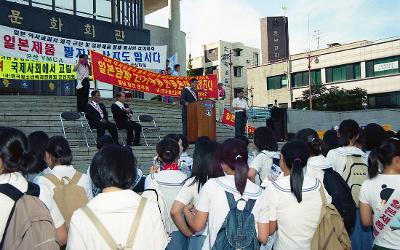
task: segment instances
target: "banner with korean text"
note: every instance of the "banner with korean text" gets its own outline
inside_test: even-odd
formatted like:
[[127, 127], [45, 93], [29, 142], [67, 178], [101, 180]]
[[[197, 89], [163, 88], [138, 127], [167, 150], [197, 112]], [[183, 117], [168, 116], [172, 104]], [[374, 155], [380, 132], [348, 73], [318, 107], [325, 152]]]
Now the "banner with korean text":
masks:
[[2, 56], [0, 59], [0, 78], [8, 79], [27, 80], [72, 80], [76, 79], [76, 72], [73, 71], [73, 65], [69, 64], [62, 64], [51, 62], [43, 62], [27, 60], [26, 59], [14, 58]]
[[[228, 126], [235, 127], [235, 117], [234, 113], [228, 110], [229, 109], [224, 109], [223, 115], [221, 121], [224, 124]], [[249, 134], [253, 134], [255, 130], [255, 127], [248, 123], [246, 127], [247, 133]]]
[[141, 68], [148, 69], [165, 69], [165, 64], [167, 57], [167, 46], [136, 45], [122, 44], [115, 44], [77, 40], [48, 35], [22, 30], [0, 25], [0, 55], [4, 56], [20, 58], [36, 61], [72, 64], [76, 64], [80, 54], [89, 54], [89, 50], [94, 50], [105, 55], [128, 64]]
[[[114, 85], [125, 89], [134, 90], [166, 96], [180, 96], [181, 91], [184, 87], [189, 86], [189, 82], [192, 77], [181, 77], [159, 74], [132, 66], [94, 51], [91, 51], [92, 69], [92, 75], [94, 80], [96, 80]], [[195, 77], [199, 82], [198, 86], [199, 98], [217, 98], [218, 94], [218, 80], [216, 75], [208, 75], [204, 76], [199, 76]]]

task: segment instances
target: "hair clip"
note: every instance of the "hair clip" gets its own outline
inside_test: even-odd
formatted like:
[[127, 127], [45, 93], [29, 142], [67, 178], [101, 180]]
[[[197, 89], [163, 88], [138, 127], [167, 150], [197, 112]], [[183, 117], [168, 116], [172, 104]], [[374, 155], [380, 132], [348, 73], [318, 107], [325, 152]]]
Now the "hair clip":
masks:
[[301, 164], [302, 160], [301, 159], [297, 157], [297, 158], [294, 159], [294, 162], [299, 161]]
[[241, 155], [237, 155], [235, 158], [235, 160], [243, 159], [242, 158], [242, 156]]
[[400, 139], [396, 137], [390, 137], [390, 139], [398, 141], [400, 141]]

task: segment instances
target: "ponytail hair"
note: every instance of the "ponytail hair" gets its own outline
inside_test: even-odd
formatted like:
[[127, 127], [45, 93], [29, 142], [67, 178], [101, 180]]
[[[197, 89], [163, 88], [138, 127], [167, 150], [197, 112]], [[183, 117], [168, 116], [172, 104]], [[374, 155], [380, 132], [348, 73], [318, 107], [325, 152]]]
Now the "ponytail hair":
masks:
[[281, 153], [286, 165], [291, 172], [290, 177], [290, 182], [291, 192], [294, 194], [299, 204], [302, 200], [302, 190], [304, 178], [303, 169], [307, 164], [307, 161], [309, 157], [309, 151], [306, 144], [300, 140], [297, 140], [286, 143], [283, 147]]
[[180, 152], [179, 144], [173, 139], [169, 138], [165, 138], [159, 142], [156, 146], [156, 151], [158, 155], [162, 162], [167, 164], [169, 163], [173, 163], [179, 158]]
[[0, 127], [0, 157], [3, 162], [4, 168], [3, 173], [9, 173], [20, 172], [25, 175], [27, 174], [34, 173], [35, 168], [36, 164], [36, 158], [33, 154], [29, 152], [27, 139], [23, 132], [17, 129], [8, 127]]
[[310, 156], [319, 156], [322, 152], [322, 142], [317, 132], [314, 130], [310, 128], [306, 128], [301, 130], [296, 133], [295, 138], [296, 139], [302, 141], [307, 144], [308, 149], [309, 149]]
[[384, 142], [381, 146], [374, 149], [370, 154], [368, 160], [368, 168], [369, 178], [371, 179], [382, 173], [385, 168], [389, 166], [392, 162], [393, 158], [397, 156], [400, 156], [400, 140], [397, 138], [390, 138]]
[[236, 190], [242, 195], [243, 195], [247, 183], [248, 169], [249, 171], [248, 160], [248, 152], [247, 147], [244, 142], [238, 139], [229, 139], [223, 142], [223, 143], [217, 151], [215, 159], [217, 160], [217, 164], [221, 165], [222, 164], [226, 164], [231, 170], [235, 171], [234, 177]]

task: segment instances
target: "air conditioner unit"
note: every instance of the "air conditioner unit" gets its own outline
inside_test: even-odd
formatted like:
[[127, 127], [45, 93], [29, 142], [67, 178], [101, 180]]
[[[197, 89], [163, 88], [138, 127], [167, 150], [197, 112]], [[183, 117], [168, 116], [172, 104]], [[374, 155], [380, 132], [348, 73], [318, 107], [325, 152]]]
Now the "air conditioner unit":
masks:
[[250, 60], [246, 60], [246, 63], [249, 64], [250, 62]]

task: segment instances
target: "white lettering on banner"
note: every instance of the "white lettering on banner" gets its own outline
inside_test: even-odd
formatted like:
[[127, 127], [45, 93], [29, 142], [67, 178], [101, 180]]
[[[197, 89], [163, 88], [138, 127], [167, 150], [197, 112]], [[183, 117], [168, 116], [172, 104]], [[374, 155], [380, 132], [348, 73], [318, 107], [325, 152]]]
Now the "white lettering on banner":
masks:
[[[59, 37], [31, 32], [0, 25], [0, 55], [37, 61], [52, 62], [71, 64], [76, 64], [80, 55], [85, 54], [89, 55], [90, 48], [91, 49], [125, 63], [144, 69], [153, 69], [160, 70], [165, 68], [165, 62], [167, 58], [167, 46], [138, 45], [122, 44], [114, 44], [89, 41], [84, 41]], [[88, 26], [86, 31], [95, 37], [95, 31]], [[125, 34], [118, 32], [120, 39], [125, 39]]]
[[399, 67], [399, 62], [397, 61], [392, 61], [394, 62], [383, 63], [374, 65], [374, 71], [377, 72], [389, 70], [396, 69], [400, 68]]

